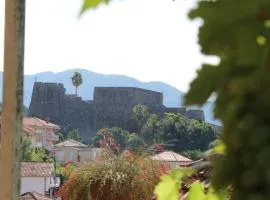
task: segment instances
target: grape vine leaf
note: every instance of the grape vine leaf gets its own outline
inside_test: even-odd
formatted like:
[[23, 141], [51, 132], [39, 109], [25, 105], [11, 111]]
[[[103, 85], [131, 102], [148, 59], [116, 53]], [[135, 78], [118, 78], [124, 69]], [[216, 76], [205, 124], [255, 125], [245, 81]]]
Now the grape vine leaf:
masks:
[[154, 192], [158, 199], [159, 200], [178, 200], [179, 198], [179, 186], [178, 182], [174, 180], [171, 176], [167, 175], [165, 175], [160, 177], [161, 180], [156, 187]]
[[192, 183], [190, 187], [190, 189], [188, 195], [188, 200], [204, 200], [206, 196], [204, 193], [204, 187], [203, 183], [202, 183], [198, 181], [195, 181], [197, 182]]
[[184, 177], [192, 175], [194, 173], [195, 173], [196, 170], [191, 168], [178, 168], [180, 169], [175, 169], [171, 171], [170, 175], [174, 180], [179, 181]]
[[198, 76], [197, 77], [190, 85], [190, 87], [189, 91], [185, 96], [185, 104], [188, 105], [196, 105], [194, 104], [202, 105], [204, 104], [213, 92], [217, 90], [217, 85], [218, 87], [221, 75], [221, 73], [220, 68], [217, 68], [216, 66], [204, 64], [201, 69], [197, 71]]
[[107, 3], [111, 0], [83, 0], [83, 3], [80, 11], [80, 15], [81, 15], [87, 10], [97, 8], [100, 4], [105, 3]]

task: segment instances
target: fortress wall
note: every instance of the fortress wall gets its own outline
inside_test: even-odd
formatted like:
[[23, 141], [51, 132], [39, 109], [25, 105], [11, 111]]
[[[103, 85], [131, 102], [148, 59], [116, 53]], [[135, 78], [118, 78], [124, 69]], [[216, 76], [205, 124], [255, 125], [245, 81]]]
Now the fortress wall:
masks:
[[83, 138], [88, 138], [100, 128], [116, 126], [132, 131], [134, 123], [133, 106], [139, 104], [143, 104], [147, 106], [150, 113], [156, 114], [161, 117], [166, 112], [181, 113], [190, 118], [196, 119], [201, 121], [205, 121], [204, 116], [204, 112], [201, 110], [190, 110], [186, 111], [185, 108], [166, 108], [163, 104], [163, 94], [158, 92], [138, 88], [128, 87], [96, 87], [94, 91], [94, 100], [90, 101], [84, 101], [82, 98], [75, 95], [67, 95], [63, 84], [51, 83], [43, 83], [37, 82], [34, 84], [28, 116], [38, 117], [42, 119], [49, 117], [51, 121], [62, 126], [64, 133], [77, 127], [80, 131]]
[[187, 111], [186, 110], [185, 116], [189, 118], [197, 120], [203, 122], [205, 121], [205, 117], [204, 112], [203, 110], [195, 110], [191, 109]]
[[127, 87], [96, 87], [94, 90], [94, 102], [98, 103], [99, 104], [112, 104], [133, 105], [140, 104], [149, 105], [162, 105], [163, 103], [163, 97], [162, 93], [137, 88]]
[[173, 113], [180, 113], [185, 114], [186, 112], [186, 108], [182, 107], [178, 107], [180, 108], [166, 108], [166, 111], [164, 112]]

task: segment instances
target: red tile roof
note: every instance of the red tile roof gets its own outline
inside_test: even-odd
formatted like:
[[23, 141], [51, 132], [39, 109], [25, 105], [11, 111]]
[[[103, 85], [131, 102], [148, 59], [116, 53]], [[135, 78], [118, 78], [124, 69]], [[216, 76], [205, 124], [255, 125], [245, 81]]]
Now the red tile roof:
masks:
[[[38, 118], [24, 117], [23, 120], [23, 125], [22, 130], [29, 135], [33, 135], [35, 132], [35, 127], [39, 127], [50, 128], [57, 130], [61, 129], [60, 128], [59, 126], [49, 122], [48, 123], [45, 121]], [[0, 125], [2, 122], [2, 116], [0, 116]]]
[[42, 127], [47, 128], [45, 127], [55, 129], [60, 129], [60, 127], [59, 126], [49, 122], [47, 122], [38, 118], [24, 117], [23, 120], [23, 125], [30, 126]]
[[21, 177], [50, 177], [52, 172], [54, 171], [54, 166], [52, 162], [41, 162], [31, 161], [29, 162], [21, 162]]

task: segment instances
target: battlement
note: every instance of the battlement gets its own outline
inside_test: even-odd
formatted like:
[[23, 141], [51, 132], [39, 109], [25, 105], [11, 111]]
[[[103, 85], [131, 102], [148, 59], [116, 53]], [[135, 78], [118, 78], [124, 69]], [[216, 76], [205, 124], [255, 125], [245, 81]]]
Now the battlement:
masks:
[[163, 95], [162, 93], [144, 89], [133, 87], [95, 87], [94, 92], [94, 102], [98, 103], [99, 104], [115, 104], [134, 105], [138, 104], [151, 105], [163, 105]]
[[42, 82], [35, 82], [34, 84], [34, 88], [37, 87], [39, 88], [46, 87], [44, 88], [49, 87], [57, 89], [64, 89], [64, 85], [61, 83], [56, 83]]

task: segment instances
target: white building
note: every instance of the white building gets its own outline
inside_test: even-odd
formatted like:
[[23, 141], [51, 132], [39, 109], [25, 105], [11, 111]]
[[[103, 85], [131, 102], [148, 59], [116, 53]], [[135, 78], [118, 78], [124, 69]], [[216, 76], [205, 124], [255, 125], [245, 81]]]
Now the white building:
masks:
[[55, 145], [50, 151], [54, 154], [56, 161], [61, 162], [65, 162], [69, 161], [74, 162], [87, 162], [95, 160], [101, 156], [102, 150], [101, 148], [90, 148], [83, 144], [79, 142], [72, 139], [69, 139], [65, 141]]
[[30, 161], [28, 162], [21, 162], [21, 184], [20, 193], [21, 195], [30, 192], [34, 191], [43, 195], [48, 194], [49, 194], [50, 188], [57, 187], [60, 185], [60, 178], [56, 178], [54, 174], [54, 164], [51, 162], [42, 162]]

